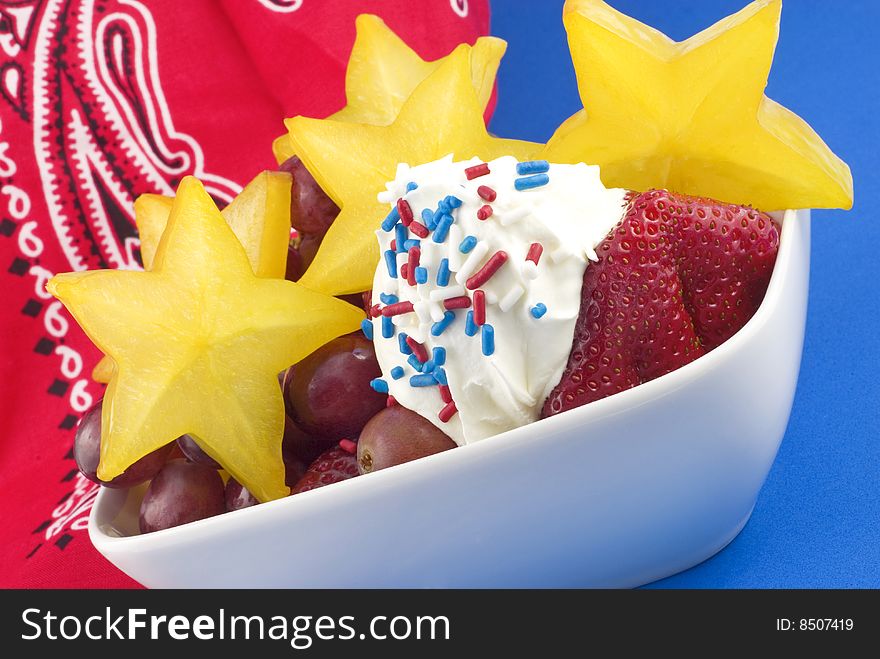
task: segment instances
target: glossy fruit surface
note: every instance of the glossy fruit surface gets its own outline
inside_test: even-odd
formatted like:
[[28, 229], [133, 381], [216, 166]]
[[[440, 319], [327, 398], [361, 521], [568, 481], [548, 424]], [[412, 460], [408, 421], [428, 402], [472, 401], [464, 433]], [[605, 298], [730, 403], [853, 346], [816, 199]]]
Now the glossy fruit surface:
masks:
[[563, 124], [548, 143], [542, 157], [555, 162], [599, 164], [605, 186], [641, 190], [659, 188], [753, 206], [766, 211], [803, 208], [852, 207], [853, 195], [852, 176], [848, 167], [800, 117], [764, 96], [779, 30], [781, 0], [758, 0], [682, 43], [676, 41], [597, 0], [567, 0], [564, 10], [564, 21], [584, 109]]
[[168, 462], [151, 482], [141, 503], [139, 522], [141, 534], [165, 529], [217, 515], [226, 511], [223, 482], [218, 472], [206, 466], [181, 460]]
[[368, 473], [451, 449], [456, 447], [456, 443], [438, 428], [418, 414], [400, 405], [394, 405], [383, 410], [374, 416], [365, 426], [358, 442], [357, 455], [358, 467], [361, 474]]
[[369, 383], [381, 375], [372, 342], [358, 334], [350, 334], [331, 341], [314, 352], [288, 371], [284, 385], [284, 392], [289, 414], [300, 428], [308, 434], [334, 441], [357, 436], [366, 422], [385, 406], [387, 397], [372, 390]]
[[296, 494], [342, 481], [359, 475], [356, 458], [354, 454], [345, 451], [338, 447], [334, 447], [324, 452], [311, 464], [302, 479], [292, 488], [291, 493]]
[[749, 208], [655, 190], [631, 197], [624, 219], [596, 249], [599, 260], [586, 266], [582, 291], [582, 300], [568, 363], [560, 381], [545, 402], [541, 415], [549, 416], [641, 384], [683, 366], [727, 340], [750, 319], [762, 301], [773, 270], [779, 242], [779, 229], [772, 217]]
[[208, 466], [214, 469], [222, 469], [221, 465], [204, 451], [200, 447], [195, 439], [190, 434], [185, 434], [177, 439], [177, 444], [180, 450], [189, 461]]
[[379, 256], [374, 233], [391, 208], [378, 202], [376, 196], [396, 174], [398, 163], [424, 163], [452, 154], [461, 159], [475, 156], [488, 160], [501, 155], [513, 155], [525, 159], [538, 148], [532, 143], [494, 138], [487, 133], [480, 104], [471, 82], [469, 53], [466, 46], [459, 46], [414, 91], [404, 104], [394, 122], [386, 127], [298, 117], [285, 120], [295, 151], [330, 198], [341, 207], [340, 213], [329, 229], [313, 262], [300, 281], [312, 289], [336, 295], [363, 291], [370, 288]]
[[76, 429], [73, 453], [77, 466], [83, 475], [91, 481], [112, 488], [129, 488], [151, 479], [163, 466], [170, 453], [171, 444], [159, 448], [140, 459], [130, 466], [120, 475], [108, 482], [100, 480], [96, 475], [100, 457], [102, 401], [99, 401], [83, 415]]
[[[418, 85], [441, 64], [444, 58], [432, 61], [424, 60], [387, 26], [382, 19], [375, 15], [361, 14], [356, 18], [356, 36], [346, 71], [346, 107], [329, 117], [334, 120], [373, 125], [387, 125], [393, 122], [404, 103]], [[469, 49], [472, 83], [482, 108], [487, 108], [495, 83], [495, 75], [506, 48], [505, 41], [492, 37], [480, 37]], [[293, 147], [286, 134], [274, 140], [273, 149], [277, 160], [280, 164], [295, 154]]]
[[252, 494], [237, 481], [231, 477], [227, 482], [225, 488], [225, 505], [227, 511], [233, 511], [253, 506], [260, 503]]
[[281, 451], [284, 417], [283, 400], [278, 384], [277, 374], [331, 339], [359, 328], [363, 311], [289, 281], [255, 277], [244, 249], [199, 181], [188, 176], [181, 184], [151, 272], [103, 270], [56, 275], [47, 288], [63, 302], [96, 345], [115, 360], [117, 368], [104, 399], [99, 477], [111, 480], [143, 456], [186, 433], [196, 435], [206, 451], [262, 501], [288, 495]]

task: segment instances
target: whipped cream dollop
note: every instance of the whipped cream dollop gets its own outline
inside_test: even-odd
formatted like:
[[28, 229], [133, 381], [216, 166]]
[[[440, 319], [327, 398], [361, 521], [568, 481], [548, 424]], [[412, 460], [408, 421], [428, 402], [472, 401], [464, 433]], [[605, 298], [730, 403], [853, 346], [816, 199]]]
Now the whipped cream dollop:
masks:
[[596, 260], [595, 248], [622, 217], [626, 190], [604, 188], [596, 166], [549, 164], [543, 161], [520, 162], [508, 156], [485, 163], [476, 159], [457, 163], [450, 157], [412, 167], [403, 164], [378, 198], [392, 209], [377, 234], [382, 256], [373, 281], [373, 340], [383, 376], [373, 386], [434, 423], [461, 446], [537, 420], [545, 399], [559, 381], [568, 359], [580, 306], [583, 274], [590, 260]]

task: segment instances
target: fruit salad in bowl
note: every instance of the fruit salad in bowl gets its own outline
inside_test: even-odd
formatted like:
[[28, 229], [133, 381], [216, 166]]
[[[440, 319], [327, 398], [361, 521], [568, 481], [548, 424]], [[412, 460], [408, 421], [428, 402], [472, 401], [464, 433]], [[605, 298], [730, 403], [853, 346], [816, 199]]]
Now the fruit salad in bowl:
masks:
[[348, 106], [328, 119], [292, 117], [274, 146], [279, 170], [260, 174], [221, 212], [197, 179], [185, 178], [173, 199], [145, 194], [135, 207], [145, 271], [93, 271], [58, 275], [48, 285], [105, 354], [93, 377], [108, 384], [103, 401], [84, 416], [76, 433], [75, 458], [84, 475], [104, 485], [91, 515], [89, 536], [111, 561], [146, 586], [632, 586], [665, 576], [703, 560], [727, 544], [746, 522], [786, 427], [801, 361], [809, 266], [809, 208], [851, 206], [852, 180], [848, 169], [801, 119], [763, 96], [779, 25], [779, 0], [759, 0], [681, 44], [595, 0], [568, 0], [563, 15], [584, 108], [562, 124], [546, 145], [489, 135], [483, 119], [505, 44], [488, 37], [434, 62], [423, 62], [376, 17], [361, 16], [346, 79]]

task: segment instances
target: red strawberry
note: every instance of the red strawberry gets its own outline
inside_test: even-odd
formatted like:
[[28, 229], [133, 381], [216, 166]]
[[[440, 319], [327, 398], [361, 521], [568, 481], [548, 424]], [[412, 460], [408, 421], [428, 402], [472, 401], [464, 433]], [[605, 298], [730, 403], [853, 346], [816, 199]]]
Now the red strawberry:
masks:
[[339, 447], [334, 447], [321, 454], [309, 467], [305, 474], [291, 490], [291, 494], [295, 494], [338, 482], [351, 478], [358, 475], [358, 470], [356, 454], [346, 451]]
[[582, 302], [569, 360], [560, 382], [545, 402], [541, 416], [549, 416], [641, 384], [683, 366], [728, 339], [746, 323], [761, 303], [775, 262], [779, 237], [778, 227], [772, 217], [749, 208], [655, 190], [631, 196], [623, 219], [598, 247], [599, 261], [586, 267], [582, 292]]

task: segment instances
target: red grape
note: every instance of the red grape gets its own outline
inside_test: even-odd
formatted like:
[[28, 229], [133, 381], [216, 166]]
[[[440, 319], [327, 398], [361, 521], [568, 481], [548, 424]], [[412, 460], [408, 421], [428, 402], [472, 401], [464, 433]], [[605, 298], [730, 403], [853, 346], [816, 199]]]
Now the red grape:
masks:
[[225, 503], [227, 511], [232, 511], [256, 505], [260, 503], [249, 491], [234, 478], [230, 477], [226, 484], [225, 491]]
[[323, 235], [335, 219], [339, 212], [339, 208], [324, 192], [302, 162], [297, 156], [293, 156], [279, 166], [278, 170], [290, 172], [293, 179], [291, 190], [291, 225], [303, 234]]
[[303, 431], [287, 414], [285, 418], [284, 435], [282, 446], [282, 454], [287, 471], [287, 480], [288, 484], [294, 483], [302, 477], [310, 463], [326, 450], [337, 445], [337, 440], [314, 436]]
[[371, 380], [382, 375], [376, 359], [373, 344], [358, 333], [340, 337], [323, 346], [290, 369], [285, 379], [284, 392], [290, 415], [299, 427], [308, 434], [334, 440], [356, 437], [368, 420], [386, 404], [386, 397], [372, 390], [369, 385]]
[[185, 434], [177, 439], [177, 443], [181, 451], [189, 461], [207, 466], [217, 470], [223, 467], [204, 451], [200, 447], [192, 436]]
[[300, 253], [298, 249], [292, 246], [289, 246], [287, 259], [285, 279], [292, 281], [298, 281], [304, 271], [303, 261]]
[[93, 482], [113, 488], [129, 488], [151, 479], [164, 465], [173, 443], [164, 446], [148, 454], [130, 466], [120, 475], [108, 483], [97, 478], [97, 469], [100, 458], [100, 447], [102, 416], [102, 399], [86, 412], [81, 419], [75, 433], [73, 455], [78, 468], [85, 477]]
[[457, 447], [453, 440], [422, 416], [400, 405], [394, 405], [383, 410], [377, 414], [365, 425], [359, 439], [357, 455], [359, 469], [361, 474], [375, 471]]
[[152, 480], [141, 503], [139, 521], [141, 533], [146, 533], [169, 528], [220, 514], [226, 511], [225, 494], [223, 481], [218, 472], [207, 466], [182, 460], [174, 460], [166, 464]]

